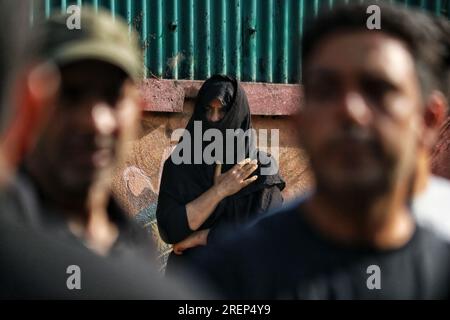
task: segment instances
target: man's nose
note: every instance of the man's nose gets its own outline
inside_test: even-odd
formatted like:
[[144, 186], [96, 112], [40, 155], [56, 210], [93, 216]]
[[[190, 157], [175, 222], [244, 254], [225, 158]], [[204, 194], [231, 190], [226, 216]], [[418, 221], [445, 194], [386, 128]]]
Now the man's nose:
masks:
[[114, 133], [118, 127], [117, 120], [114, 110], [106, 103], [99, 102], [93, 105], [91, 113], [92, 123], [97, 133], [101, 135], [110, 135]]
[[370, 108], [367, 104], [364, 98], [358, 93], [353, 91], [354, 92], [348, 92], [343, 98], [341, 106], [339, 109], [341, 117], [342, 115], [345, 119], [361, 126], [367, 126], [371, 121], [373, 116], [372, 112]]

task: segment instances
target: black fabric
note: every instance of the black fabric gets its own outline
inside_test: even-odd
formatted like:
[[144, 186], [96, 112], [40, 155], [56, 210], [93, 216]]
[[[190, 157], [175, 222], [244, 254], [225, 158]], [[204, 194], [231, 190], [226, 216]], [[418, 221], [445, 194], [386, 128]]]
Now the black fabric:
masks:
[[[404, 246], [396, 250], [382, 251], [366, 247], [350, 247], [335, 243], [322, 235], [304, 218], [302, 204], [296, 203], [263, 219], [249, 230], [226, 243], [205, 249], [201, 257], [197, 257], [194, 263], [196, 272], [212, 286], [223, 298], [232, 299], [448, 299], [450, 290], [450, 244], [423, 227], [417, 227], [412, 239]], [[367, 281], [371, 274], [367, 274], [367, 268], [373, 265], [380, 266], [381, 290], [370, 290], [367, 285]]]
[[[25, 175], [20, 174], [8, 189], [0, 191], [0, 300], [7, 299], [198, 299], [210, 296], [198, 282], [193, 286], [188, 277], [163, 279], [153, 254], [151, 240], [138, 225], [129, 220], [112, 200], [108, 211], [111, 219], [118, 224], [120, 232], [119, 238], [107, 257], [99, 256], [84, 246], [80, 240], [70, 233], [64, 220], [42, 202], [34, 185]], [[81, 276], [81, 290], [69, 290], [66, 284], [68, 277], [67, 268], [72, 265], [80, 266]]]
[[[46, 202], [39, 189], [29, 174], [22, 168], [16, 176], [11, 184], [3, 193], [2, 207], [5, 208], [3, 214], [19, 224], [27, 225], [32, 229], [45, 233], [49, 233], [56, 237], [65, 241], [71, 242], [76, 246], [85, 247], [84, 243], [70, 231], [67, 222], [62, 214], [57, 211], [51, 204]], [[119, 234], [108, 255], [120, 257], [128, 252], [135, 252], [142, 256], [151, 260], [155, 258], [156, 254], [152, 239], [138, 224], [131, 220], [112, 197], [108, 204], [107, 211], [110, 219], [118, 228]]]
[[[233, 82], [233, 80], [225, 78], [221, 79], [217, 78], [212, 78], [218, 81], [206, 81], [199, 92], [197, 104], [203, 108], [216, 98], [221, 102], [225, 109], [225, 111], [229, 111], [232, 105], [234, 94], [235, 96], [235, 88]], [[199, 118], [204, 121], [208, 121], [204, 117], [204, 113], [200, 112]], [[198, 109], [199, 112], [202, 109]]]
[[[218, 226], [213, 227], [214, 232], [210, 232], [208, 239], [208, 244], [211, 245], [217, 244], [225, 241], [233, 237], [236, 233], [249, 227], [259, 218], [271, 211], [282, 206], [283, 200], [280, 190], [278, 186], [273, 186], [264, 189], [256, 194], [252, 195], [250, 201], [239, 201], [235, 203], [241, 207], [234, 207], [238, 211], [253, 213], [252, 220], [247, 221], [244, 223], [237, 225], [225, 220], [220, 220], [217, 222]], [[166, 274], [171, 276], [176, 275], [183, 271], [190, 269], [190, 263], [200, 254], [201, 254], [205, 247], [197, 247], [195, 248], [184, 251], [181, 256], [171, 253], [168, 258], [166, 270]]]
[[[160, 234], [163, 240], [172, 244], [178, 243], [188, 237], [193, 231], [189, 228], [185, 205], [197, 198], [213, 186], [214, 173], [216, 165], [203, 162], [195, 164], [194, 146], [192, 146], [191, 164], [174, 164], [170, 156], [164, 164], [157, 207], [157, 217]], [[222, 236], [242, 226], [263, 213], [272, 205], [266, 199], [274, 199], [274, 203], [281, 204], [281, 191], [286, 186], [279, 174], [269, 175], [261, 175], [261, 167], [270, 165], [276, 161], [267, 154], [252, 148], [251, 136], [245, 143], [245, 154], [243, 158], [236, 157], [232, 163], [222, 165], [222, 174], [232, 168], [237, 162], [246, 158], [259, 159], [259, 167], [254, 174], [258, 175], [258, 179], [253, 183], [236, 194], [223, 200], [199, 230], [211, 229], [208, 239], [209, 244], [219, 241]], [[196, 105], [192, 116], [185, 130], [194, 138], [194, 121], [202, 121], [202, 131], [213, 128], [221, 131], [224, 137], [226, 129], [242, 129], [244, 132], [252, 128], [250, 111], [246, 94], [237, 80], [227, 76], [216, 75], [206, 81], [199, 92]], [[205, 114], [207, 104], [218, 95], [223, 100], [226, 113], [221, 121], [212, 123], [207, 121]], [[209, 144], [205, 142], [202, 146], [202, 151]], [[224, 139], [224, 148], [230, 142]], [[184, 258], [190, 254], [186, 251], [182, 257]], [[176, 147], [174, 152], [179, 152], [177, 149], [181, 144]], [[224, 150], [224, 161], [227, 155]], [[238, 155], [235, 150], [234, 155]]]

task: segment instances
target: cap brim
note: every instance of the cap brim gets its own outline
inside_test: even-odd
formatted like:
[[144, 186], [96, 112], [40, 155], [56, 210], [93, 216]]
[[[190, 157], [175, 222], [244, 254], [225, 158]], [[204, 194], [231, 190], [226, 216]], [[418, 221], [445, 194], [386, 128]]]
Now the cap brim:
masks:
[[125, 72], [129, 77], [135, 81], [139, 80], [141, 76], [141, 70], [143, 66], [133, 53], [127, 48], [119, 47], [116, 45], [112, 45], [109, 43], [104, 43], [97, 41], [85, 41], [83, 42], [79, 42], [66, 45], [53, 54], [53, 58], [58, 65], [64, 65], [83, 60], [97, 60], [112, 64]]

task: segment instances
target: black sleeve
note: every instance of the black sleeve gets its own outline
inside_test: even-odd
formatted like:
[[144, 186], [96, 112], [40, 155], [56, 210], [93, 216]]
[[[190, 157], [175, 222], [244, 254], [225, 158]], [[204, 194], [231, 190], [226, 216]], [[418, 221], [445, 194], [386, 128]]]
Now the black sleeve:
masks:
[[169, 244], [175, 244], [185, 239], [194, 232], [189, 227], [187, 216], [186, 207], [184, 204], [180, 204], [168, 194], [161, 192], [159, 195], [157, 209], [156, 213], [159, 232], [162, 240]]

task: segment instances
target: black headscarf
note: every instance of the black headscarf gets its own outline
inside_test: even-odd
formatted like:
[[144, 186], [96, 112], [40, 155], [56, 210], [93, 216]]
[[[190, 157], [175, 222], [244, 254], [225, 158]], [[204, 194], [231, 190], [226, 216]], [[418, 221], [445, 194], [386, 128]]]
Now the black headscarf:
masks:
[[[215, 129], [221, 132], [223, 139], [223, 159], [217, 159], [224, 163], [223, 172], [227, 171], [238, 162], [247, 158], [256, 158], [256, 150], [252, 144], [254, 140], [252, 136], [245, 139], [245, 154], [237, 155], [237, 147], [238, 137], [233, 141], [227, 141], [226, 129], [241, 129], [245, 132], [252, 128], [251, 122], [251, 118], [248, 101], [245, 92], [237, 80], [228, 76], [216, 75], [206, 80], [198, 94], [196, 103], [193, 114], [186, 128], [186, 132], [188, 132], [192, 140], [194, 136], [194, 123], [201, 121], [202, 127], [202, 137], [206, 130]], [[218, 99], [222, 104], [225, 113], [224, 118], [217, 122], [209, 122], [206, 115], [206, 109], [213, 99]], [[230, 145], [234, 146], [234, 159], [233, 163], [226, 162], [226, 146]], [[191, 163], [194, 163], [194, 158], [195, 150], [192, 144], [191, 155]], [[207, 146], [212, 142], [203, 142], [202, 153]], [[202, 170], [207, 170], [203, 167], [209, 165], [201, 161]]]
[[[205, 82], [199, 92], [193, 114], [186, 128], [194, 141], [194, 121], [202, 121], [202, 137], [205, 130], [214, 128], [220, 130], [224, 137], [224, 149], [228, 142], [225, 138], [225, 129], [241, 129], [245, 132], [252, 128], [250, 111], [246, 94], [238, 81], [230, 76], [215, 75]], [[214, 173], [216, 165], [202, 162], [198, 164], [174, 164], [170, 156], [165, 162], [162, 175], [157, 213], [160, 232], [163, 239], [170, 239], [172, 243], [180, 242], [186, 234], [175, 238], [169, 235], [169, 229], [173, 230], [173, 226], [168, 225], [174, 219], [167, 219], [167, 215], [175, 215], [175, 206], [167, 200], [171, 199], [182, 207], [197, 198], [213, 186]], [[255, 206], [246, 205], [256, 200], [262, 190], [269, 187], [278, 186], [281, 191], [285, 187], [285, 183], [278, 174], [272, 175], [260, 175], [262, 165], [259, 161], [259, 166], [255, 173], [259, 177], [256, 181], [236, 194], [223, 200], [199, 230], [211, 229], [208, 240], [209, 244], [214, 237], [215, 231], [223, 226], [228, 230], [232, 227], [241, 225], [249, 221], [254, 213]], [[225, 115], [222, 120], [214, 123], [208, 121], [206, 117], [206, 107], [214, 99], [220, 99], [225, 109]], [[248, 138], [245, 144], [245, 158], [257, 159], [263, 157], [273, 160], [270, 156], [252, 147], [252, 138]], [[234, 163], [222, 164], [222, 173], [226, 172], [242, 159], [236, 158], [236, 149]], [[202, 151], [212, 142], [203, 142]], [[194, 147], [192, 147], [191, 160], [194, 161]], [[186, 215], [186, 211], [180, 211], [179, 215]], [[174, 152], [178, 152], [179, 143]], [[226, 160], [225, 148], [224, 150], [224, 160]]]

